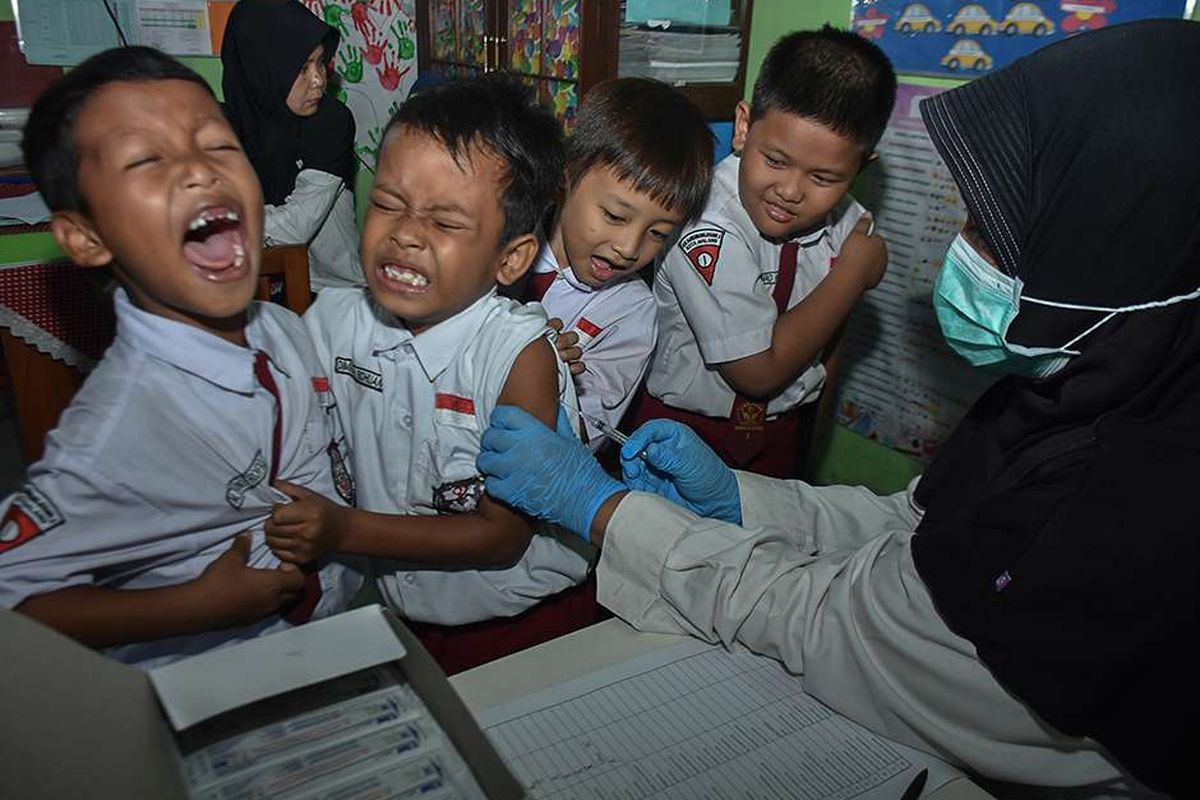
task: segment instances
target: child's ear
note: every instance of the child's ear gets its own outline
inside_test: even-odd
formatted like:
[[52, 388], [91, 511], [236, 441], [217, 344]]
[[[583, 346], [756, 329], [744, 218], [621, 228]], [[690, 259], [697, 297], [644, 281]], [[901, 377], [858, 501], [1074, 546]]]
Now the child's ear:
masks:
[[859, 171], [860, 172], [866, 168], [866, 167], [879, 160], [879, 155], [877, 151], [872, 151], [870, 154], [863, 158]]
[[50, 229], [59, 247], [78, 265], [90, 268], [106, 266], [113, 261], [113, 254], [104, 243], [89, 220], [81, 213], [73, 211], [57, 211], [51, 216]]
[[735, 117], [733, 134], [731, 144], [733, 151], [739, 153], [744, 149], [751, 122], [750, 117], [750, 105], [744, 100], [738, 102], [735, 111]]
[[531, 233], [518, 237], [505, 244], [501, 254], [496, 279], [499, 284], [507, 286], [513, 284], [525, 274], [532, 264], [538, 253], [540, 246], [537, 237]]

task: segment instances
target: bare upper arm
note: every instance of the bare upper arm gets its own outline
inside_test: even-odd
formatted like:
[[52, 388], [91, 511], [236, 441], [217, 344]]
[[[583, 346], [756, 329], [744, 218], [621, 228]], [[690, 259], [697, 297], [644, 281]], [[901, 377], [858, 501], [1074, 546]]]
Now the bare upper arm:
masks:
[[552, 344], [546, 338], [540, 338], [528, 344], [516, 358], [496, 404], [517, 406], [534, 416], [551, 428], [555, 427], [559, 394], [557, 354]]

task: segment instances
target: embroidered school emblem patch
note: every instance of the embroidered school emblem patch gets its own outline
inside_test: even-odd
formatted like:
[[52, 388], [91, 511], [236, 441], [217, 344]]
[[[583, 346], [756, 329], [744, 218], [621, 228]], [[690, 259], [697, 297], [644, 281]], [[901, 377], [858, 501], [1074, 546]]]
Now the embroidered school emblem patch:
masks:
[[701, 229], [689, 233], [680, 240], [679, 246], [703, 280], [711, 287], [723, 239], [725, 232], [714, 229]]
[[255, 454], [248, 468], [243, 472], [233, 477], [227, 484], [225, 497], [228, 504], [235, 509], [241, 509], [244, 503], [246, 493], [264, 480], [268, 473], [268, 465], [260, 448]]
[[29, 541], [33, 538], [63, 524], [64, 518], [50, 499], [31, 485], [27, 485], [22, 491], [14, 495], [8, 508], [0, 521], [0, 553], [4, 553]]
[[484, 478], [478, 475], [470, 478], [445, 483], [433, 489], [433, 504], [436, 511], [440, 514], [467, 513], [474, 512], [485, 491]]
[[335, 372], [349, 377], [355, 382], [367, 388], [382, 393], [382, 375], [355, 364], [350, 357], [337, 356], [335, 360]]
[[331, 441], [327, 449], [327, 455], [329, 456], [334, 487], [340, 498], [352, 507], [356, 504], [355, 484], [351, 473], [337, 441]]

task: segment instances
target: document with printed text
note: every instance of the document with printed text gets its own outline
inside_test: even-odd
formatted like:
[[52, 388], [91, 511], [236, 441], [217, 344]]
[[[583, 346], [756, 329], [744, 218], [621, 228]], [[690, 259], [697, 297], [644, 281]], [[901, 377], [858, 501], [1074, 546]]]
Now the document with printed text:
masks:
[[689, 642], [608, 668], [477, 714], [479, 722], [513, 772], [535, 798], [584, 798], [632, 800], [636, 798], [714, 798], [743, 797], [818, 800], [837, 798], [895, 800], [921, 768], [929, 768], [928, 792], [960, 774], [941, 762], [879, 736], [836, 713], [802, 691], [800, 679], [786, 672], [778, 661], [746, 653], [732, 653], [698, 642]]

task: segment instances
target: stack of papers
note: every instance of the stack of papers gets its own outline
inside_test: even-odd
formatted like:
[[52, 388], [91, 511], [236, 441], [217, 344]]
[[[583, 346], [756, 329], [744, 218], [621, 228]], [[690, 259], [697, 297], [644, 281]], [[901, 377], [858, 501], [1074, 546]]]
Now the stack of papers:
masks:
[[665, 27], [645, 25], [621, 27], [620, 35], [618, 73], [619, 77], [648, 77], [674, 84], [732, 82], [737, 76], [742, 35], [736, 27], [702, 27], [670, 24]]

